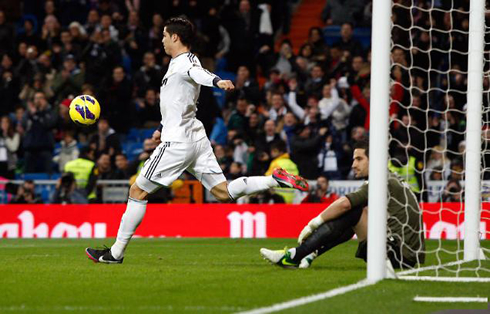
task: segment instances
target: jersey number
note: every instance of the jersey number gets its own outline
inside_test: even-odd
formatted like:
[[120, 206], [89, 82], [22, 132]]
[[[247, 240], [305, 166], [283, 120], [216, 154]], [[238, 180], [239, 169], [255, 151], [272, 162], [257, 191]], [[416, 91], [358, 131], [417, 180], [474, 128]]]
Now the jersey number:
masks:
[[162, 81], [162, 86], [165, 86], [167, 84], [168, 78], [164, 78]]

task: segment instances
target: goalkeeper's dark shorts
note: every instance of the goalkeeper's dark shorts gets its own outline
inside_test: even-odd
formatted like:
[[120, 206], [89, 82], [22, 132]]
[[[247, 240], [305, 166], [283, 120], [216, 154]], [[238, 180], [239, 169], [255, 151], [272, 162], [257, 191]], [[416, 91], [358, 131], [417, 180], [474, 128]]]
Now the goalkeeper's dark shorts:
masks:
[[[416, 263], [407, 259], [403, 257], [400, 243], [395, 239], [391, 237], [387, 239], [387, 255], [392, 264], [393, 268], [397, 269], [402, 268], [413, 268]], [[362, 259], [367, 263], [367, 239], [359, 243], [357, 251], [355, 257]]]

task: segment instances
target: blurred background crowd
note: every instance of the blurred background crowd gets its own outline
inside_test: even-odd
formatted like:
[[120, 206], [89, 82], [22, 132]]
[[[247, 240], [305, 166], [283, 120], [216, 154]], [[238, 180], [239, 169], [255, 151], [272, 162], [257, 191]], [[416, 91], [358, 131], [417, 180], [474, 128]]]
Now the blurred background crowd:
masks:
[[[39, 173], [58, 179], [57, 192], [51, 198], [55, 202], [101, 201], [94, 187], [96, 180], [131, 180], [155, 147], [150, 135], [160, 122], [159, 87], [171, 59], [163, 51], [161, 41], [164, 21], [173, 16], [185, 15], [196, 25], [197, 39], [193, 46], [204, 67], [235, 83], [236, 89], [227, 93], [211, 88], [202, 88], [198, 108], [198, 117], [204, 124], [219, 162], [229, 180], [245, 175], [265, 175], [275, 167], [281, 167], [318, 183], [306, 201], [331, 202], [328, 180], [352, 180], [351, 164], [353, 144], [368, 135], [370, 102], [370, 46], [371, 0], [338, 0], [318, 1], [320, 8], [301, 13], [302, 0], [158, 0], [25, 0], [21, 1], [0, 1], [0, 176], [8, 179], [27, 178], [26, 174]], [[458, 10], [468, 10], [469, 1], [449, 1], [454, 8], [449, 14], [434, 9], [430, 14], [423, 10], [429, 5], [427, 1], [394, 0], [392, 61], [390, 169], [405, 177], [416, 193], [424, 191], [428, 180], [445, 180], [449, 181], [444, 198], [449, 201], [460, 197], [464, 146], [466, 86], [468, 16]], [[98, 98], [103, 114], [97, 125], [90, 128], [78, 128], [69, 120], [68, 109], [71, 99], [80, 94], [89, 94]], [[257, 196], [251, 201], [262, 203], [293, 201], [286, 190]], [[295, 14], [305, 14], [318, 24], [306, 29], [294, 21]], [[25, 203], [25, 190], [34, 190], [29, 180], [11, 201]], [[442, 9], [451, 9], [444, 0], [435, 4]], [[299, 30], [305, 36], [299, 41], [294, 39]], [[34, 193], [28, 202], [39, 201]], [[80, 195], [71, 192], [82, 189]]]

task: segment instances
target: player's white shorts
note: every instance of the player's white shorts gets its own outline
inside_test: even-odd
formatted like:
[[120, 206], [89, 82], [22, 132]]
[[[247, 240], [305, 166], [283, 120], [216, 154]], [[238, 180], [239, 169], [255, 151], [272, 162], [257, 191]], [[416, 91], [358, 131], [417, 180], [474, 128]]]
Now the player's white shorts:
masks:
[[143, 190], [149, 193], [153, 192], [164, 186], [169, 186], [186, 170], [192, 174], [209, 190], [226, 179], [217, 161], [208, 138], [206, 137], [196, 142], [187, 143], [181, 142], [162, 142], [154, 151], [150, 157], [145, 163], [136, 180], [136, 184]]

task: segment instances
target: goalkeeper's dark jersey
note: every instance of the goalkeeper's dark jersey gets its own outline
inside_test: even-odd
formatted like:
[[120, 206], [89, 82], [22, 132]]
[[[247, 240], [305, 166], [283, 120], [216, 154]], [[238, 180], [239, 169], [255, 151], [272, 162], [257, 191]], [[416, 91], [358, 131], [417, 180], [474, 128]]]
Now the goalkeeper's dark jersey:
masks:
[[[425, 241], [422, 229], [422, 214], [415, 196], [407, 183], [396, 174], [389, 172], [388, 185], [389, 200], [388, 201], [388, 219], [387, 223], [388, 231], [388, 237], [393, 237], [401, 246], [403, 257], [415, 263], [423, 263], [425, 259]], [[346, 196], [350, 201], [352, 207], [367, 206], [368, 202], [368, 182], [366, 181], [358, 190], [347, 195]]]

